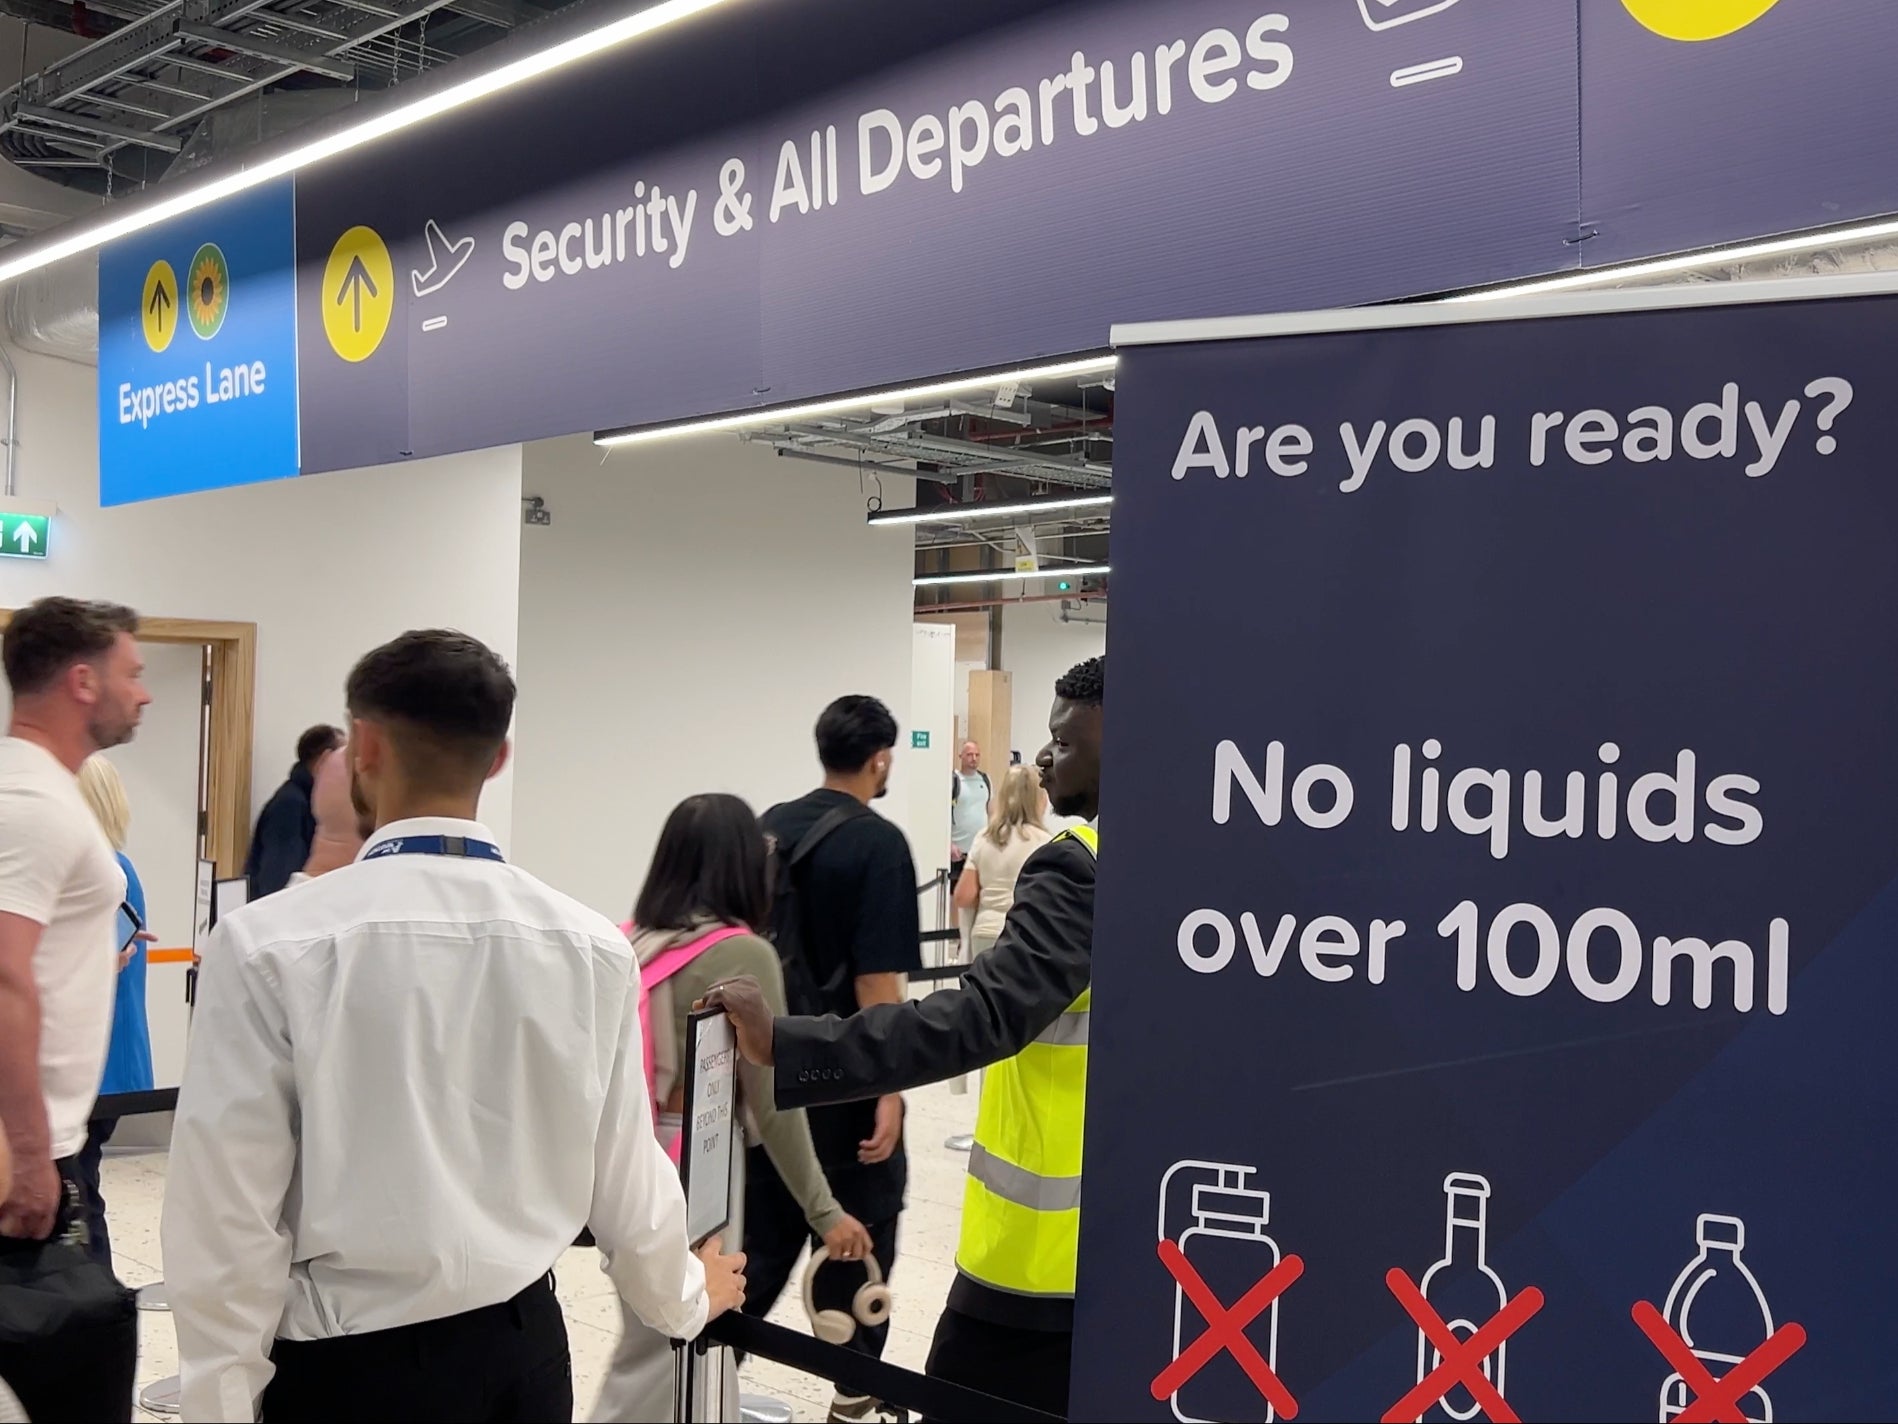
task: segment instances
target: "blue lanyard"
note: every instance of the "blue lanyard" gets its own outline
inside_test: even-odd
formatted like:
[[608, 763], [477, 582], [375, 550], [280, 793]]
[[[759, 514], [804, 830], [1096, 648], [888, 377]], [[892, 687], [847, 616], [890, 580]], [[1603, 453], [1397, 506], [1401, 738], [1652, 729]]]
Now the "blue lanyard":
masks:
[[365, 853], [362, 859], [367, 860], [404, 855], [431, 855], [483, 860], [505, 863], [505, 858], [498, 847], [488, 842], [456, 836], [430, 835], [397, 838], [381, 842]]

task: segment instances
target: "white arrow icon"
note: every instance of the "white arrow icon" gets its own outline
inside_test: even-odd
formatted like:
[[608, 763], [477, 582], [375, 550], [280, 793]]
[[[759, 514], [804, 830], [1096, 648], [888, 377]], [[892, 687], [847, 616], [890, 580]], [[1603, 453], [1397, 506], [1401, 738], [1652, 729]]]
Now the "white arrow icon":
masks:
[[23, 522], [16, 527], [13, 537], [13, 542], [22, 553], [29, 552], [37, 542], [39, 536], [31, 523]]
[[446, 285], [469, 260], [475, 250], [475, 240], [472, 236], [457, 240], [449, 240], [435, 220], [429, 219], [425, 227], [425, 238], [431, 263], [426, 272], [411, 270], [411, 276], [416, 298], [426, 297]]

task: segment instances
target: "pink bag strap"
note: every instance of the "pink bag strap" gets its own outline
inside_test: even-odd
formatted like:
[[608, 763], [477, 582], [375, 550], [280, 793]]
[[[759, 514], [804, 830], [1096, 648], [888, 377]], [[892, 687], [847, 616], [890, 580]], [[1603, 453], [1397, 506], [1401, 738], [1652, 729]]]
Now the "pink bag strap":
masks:
[[[692, 962], [700, 955], [725, 940], [749, 933], [746, 929], [740, 927], [722, 926], [688, 943], [663, 951], [640, 969], [642, 985], [649, 990], [674, 975]], [[621, 928], [630, 939], [633, 928], [629, 922]]]

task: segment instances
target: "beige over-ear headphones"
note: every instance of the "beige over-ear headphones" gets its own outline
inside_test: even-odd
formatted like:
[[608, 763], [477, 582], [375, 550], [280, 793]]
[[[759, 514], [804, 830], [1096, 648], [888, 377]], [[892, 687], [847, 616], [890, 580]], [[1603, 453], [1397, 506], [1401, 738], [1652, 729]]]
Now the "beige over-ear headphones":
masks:
[[819, 1248], [813, 1255], [803, 1279], [803, 1302], [815, 1339], [835, 1345], [846, 1345], [855, 1337], [859, 1325], [873, 1327], [889, 1320], [894, 1297], [885, 1284], [881, 1265], [870, 1255], [861, 1260], [869, 1279], [853, 1296], [850, 1311], [816, 1309], [814, 1287], [818, 1271], [832, 1259], [826, 1248]]

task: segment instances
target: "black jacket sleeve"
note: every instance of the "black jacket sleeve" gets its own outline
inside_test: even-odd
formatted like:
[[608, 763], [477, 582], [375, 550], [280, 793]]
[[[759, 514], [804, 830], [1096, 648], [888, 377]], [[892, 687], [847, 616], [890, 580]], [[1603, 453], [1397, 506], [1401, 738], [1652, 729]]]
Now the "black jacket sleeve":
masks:
[[979, 958], [957, 989], [937, 991], [920, 1000], [870, 1007], [851, 1017], [791, 1017], [775, 1020], [775, 1101], [785, 1108], [849, 1101], [888, 1094], [969, 1072], [1015, 1055], [1045, 1031], [1090, 985], [1095, 872], [1094, 857], [1072, 839], [1056, 841], [1033, 854], [1024, 865], [1003, 931], [991, 951]]
[[309, 857], [314, 833], [314, 819], [308, 799], [280, 791], [267, 804], [259, 819], [247, 864], [252, 899], [279, 892], [287, 885], [292, 874], [302, 870]]

